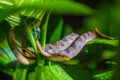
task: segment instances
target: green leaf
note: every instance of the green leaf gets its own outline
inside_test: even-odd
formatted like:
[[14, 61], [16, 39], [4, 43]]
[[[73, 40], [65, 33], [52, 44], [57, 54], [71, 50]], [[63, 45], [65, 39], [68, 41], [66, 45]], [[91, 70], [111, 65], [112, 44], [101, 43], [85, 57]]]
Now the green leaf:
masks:
[[118, 40], [114, 40], [102, 39], [96, 39], [92, 41], [87, 44], [97, 43], [106, 44], [114, 46], [118, 46]]
[[0, 0], [0, 22], [6, 18], [8, 16], [16, 12], [16, 8], [12, 2], [13, 1], [6, 0], [2, 1], [4, 0]]
[[34, 8], [39, 9], [46, 11], [50, 11], [54, 13], [61, 14], [78, 14], [76, 15], [81, 14], [89, 14], [93, 13], [92, 9], [85, 5], [80, 3], [78, 3], [71, 1], [37, 1], [31, 2], [28, 0], [26, 1], [24, 1], [21, 5], [20, 7], [19, 5], [19, 9], [25, 9], [26, 8], [30, 9]]
[[68, 25], [64, 27], [64, 35], [63, 33], [64, 36], [69, 34], [73, 32], [73, 28], [69, 25]]
[[71, 59], [73, 60], [67, 61], [62, 62], [62, 64], [73, 65], [78, 65], [80, 63], [79, 60], [75, 59]]
[[109, 80], [112, 75], [113, 71], [110, 71], [106, 72], [94, 75], [94, 77], [98, 80]]
[[87, 69], [82, 68], [83, 64], [78, 64], [80, 65], [62, 65], [62, 67], [70, 76], [71, 74], [71, 77], [75, 80], [93, 80], [92, 73], [91, 74], [88, 70], [87, 72]]
[[[49, 1], [33, 0], [17, 1], [16, 0], [12, 1], [7, 0], [5, 1], [0, 1], [0, 22], [7, 17], [12, 14], [18, 12], [18, 13], [21, 12], [21, 13], [26, 15], [29, 14], [28, 16], [33, 16], [32, 14], [35, 12], [40, 13], [42, 9], [43, 13], [44, 13], [44, 11], [50, 12], [58, 14], [65, 14], [80, 15], [88, 15], [93, 13], [93, 10], [89, 7], [81, 3], [77, 3], [72, 1]], [[39, 16], [37, 13], [36, 15]], [[33, 15], [35, 16], [35, 14]], [[8, 3], [10, 4], [7, 4]]]
[[106, 50], [104, 51], [103, 52], [103, 53], [101, 57], [103, 58], [101, 59], [105, 59], [103, 60], [108, 59], [115, 57], [117, 55], [116, 51]]
[[14, 80], [26, 80], [26, 76], [27, 78], [26, 74], [27, 75], [28, 66], [23, 66], [25, 65], [18, 64], [15, 71], [13, 76]]
[[46, 15], [44, 24], [41, 26], [41, 31], [40, 40], [43, 47], [45, 47], [46, 43], [47, 30], [49, 18], [50, 17], [50, 13], [46, 13], [48, 14]]
[[4, 41], [0, 43], [0, 63], [4, 64], [5, 65], [16, 60], [16, 59], [9, 47], [6, 39], [4, 39]]
[[60, 39], [63, 31], [62, 32], [63, 26], [63, 20], [61, 18], [60, 21], [59, 21], [57, 26], [56, 27], [55, 29], [54, 27], [54, 31], [53, 31], [49, 41], [51, 43], [56, 41]]
[[[46, 66], [45, 66], [44, 71], [45, 77], [44, 75], [45, 80], [73, 80], [60, 66], [56, 64], [52, 64], [54, 65]], [[47, 76], [46, 77], [46, 75], [47, 75]]]
[[10, 28], [10, 26], [8, 22], [6, 21], [2, 21], [0, 24], [0, 38], [1, 36], [0, 41], [0, 63], [4, 64], [5, 65], [15, 60], [16, 60], [16, 59], [11, 51], [7, 42], [7, 35]]
[[28, 80], [34, 80], [35, 78], [35, 72], [32, 72], [28, 74]]
[[6, 39], [8, 32], [11, 27], [7, 21], [3, 21], [1, 22], [0, 23], [0, 42], [4, 41], [4, 39]]

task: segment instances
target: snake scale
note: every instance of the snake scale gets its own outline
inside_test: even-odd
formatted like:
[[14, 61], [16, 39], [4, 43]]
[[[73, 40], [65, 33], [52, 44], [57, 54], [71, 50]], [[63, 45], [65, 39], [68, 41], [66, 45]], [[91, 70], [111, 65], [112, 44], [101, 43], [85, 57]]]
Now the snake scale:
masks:
[[46, 44], [46, 46], [47, 47], [43, 48], [42, 47], [38, 41], [37, 42], [38, 49], [41, 54], [45, 57], [53, 61], [58, 61], [56, 62], [62, 61], [69, 60], [77, 55], [82, 49], [86, 43], [94, 39], [95, 39], [96, 35], [95, 32], [91, 31], [90, 31], [86, 33], [85, 33], [80, 36], [78, 34], [74, 33], [72, 33], [68, 35], [60, 40], [54, 43], [50, 44]]
[[[58, 62], [65, 61], [69, 60], [73, 58], [83, 49], [84, 45], [90, 41], [94, 40], [96, 37], [100, 35], [101, 36], [105, 38], [111, 39], [113, 39], [107, 36], [100, 33], [97, 29], [93, 31], [89, 31], [81, 35], [79, 35], [75, 33], [71, 33], [60, 40], [54, 43], [48, 44], [47, 43], [45, 48], [44, 49], [41, 45], [38, 40], [36, 40], [36, 44], [39, 52], [42, 56], [50, 60]], [[7, 40], [8, 40], [8, 43], [12, 51], [16, 57], [19, 62], [25, 65], [28, 65], [34, 63], [36, 59], [36, 54], [35, 56], [34, 50], [28, 49], [21, 46], [16, 43], [14, 31], [12, 28], [9, 32]], [[23, 50], [18, 49], [20, 48]]]

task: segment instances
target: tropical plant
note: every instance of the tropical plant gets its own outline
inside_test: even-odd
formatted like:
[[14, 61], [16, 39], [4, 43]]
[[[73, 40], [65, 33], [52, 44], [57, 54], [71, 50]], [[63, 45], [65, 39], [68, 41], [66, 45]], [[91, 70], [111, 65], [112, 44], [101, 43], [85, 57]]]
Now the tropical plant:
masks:
[[[104, 17], [106, 19], [102, 19], [101, 15], [101, 13], [94, 15], [98, 12], [97, 11], [93, 9], [82, 3], [78, 3], [72, 0], [64, 0], [66, 1], [60, 0], [20, 0], [22, 1], [16, 0], [0, 0], [0, 54], [0, 71], [9, 75], [12, 76], [13, 80], [102, 80], [106, 80], [110, 78], [112, 76], [113, 72], [113, 67], [117, 64], [114, 60], [117, 51], [116, 49], [118, 46], [118, 40], [109, 40], [98, 38], [94, 40], [87, 44], [86, 45], [80, 53], [82, 54], [80, 54], [73, 59], [69, 61], [61, 62], [56, 62], [46, 59], [42, 56], [39, 53], [36, 44], [36, 40], [40, 40], [39, 41], [43, 47], [45, 47], [46, 43], [52, 43], [56, 41], [62, 39], [60, 38], [74, 31], [75, 32], [81, 34], [86, 31], [91, 29], [95, 30], [93, 29], [97, 26], [101, 26], [97, 28], [104, 33], [107, 32], [111, 33], [113, 36], [112, 32], [117, 32], [118, 35], [119, 31], [116, 30], [116, 27], [114, 31], [110, 30], [106, 30], [109, 28], [103, 26], [105, 26], [102, 20], [106, 20], [107, 22], [108, 17]], [[79, 30], [75, 30], [70, 26], [65, 25], [63, 20], [62, 15], [72, 15], [85, 16], [92, 16], [87, 18], [84, 21], [88, 27], [80, 28]], [[32, 53], [27, 56], [29, 59], [30, 64], [25, 65], [20, 63], [18, 59], [15, 56], [14, 51], [11, 50], [15, 48], [16, 49], [22, 49], [26, 51], [26, 47], [28, 50], [32, 48], [34, 52], [35, 59], [29, 57]], [[10, 33], [10, 30], [14, 30], [15, 39], [14, 37], [10, 37], [10, 39], [14, 41], [11, 43], [8, 41]], [[118, 18], [113, 16], [114, 17], [110, 17], [115, 20], [112, 24], [110, 28], [111, 29], [113, 29], [113, 25], [115, 24]], [[100, 11], [105, 15], [102, 15], [102, 16], [106, 16], [105, 11]], [[101, 65], [98, 64], [104, 64], [103, 69]], [[117, 8], [114, 6], [116, 10], [117, 13]], [[19, 48], [16, 48], [16, 44], [17, 46]], [[106, 34], [111, 35], [107, 33], [106, 33]], [[118, 73], [117, 71], [115, 74]], [[113, 77], [114, 79], [114, 74]]]

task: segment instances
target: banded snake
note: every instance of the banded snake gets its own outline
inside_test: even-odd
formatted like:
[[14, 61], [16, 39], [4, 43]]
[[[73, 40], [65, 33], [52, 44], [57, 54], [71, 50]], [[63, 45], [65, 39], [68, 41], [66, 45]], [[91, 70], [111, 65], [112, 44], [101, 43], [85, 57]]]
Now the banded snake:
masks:
[[[81, 35], [75, 34], [77, 33], [72, 33], [66, 36], [60, 40], [54, 43], [48, 44], [47, 43], [45, 48], [44, 49], [41, 45], [38, 40], [36, 40], [36, 44], [39, 52], [42, 56], [50, 60], [59, 62], [64, 61], [66, 61], [71, 59], [75, 57], [83, 48], [85, 44], [93, 40], [98, 36], [101, 36], [105, 38], [112, 39], [112, 38], [105, 35], [101, 33], [97, 30], [97, 29], [93, 31], [89, 31]], [[34, 52], [35, 51], [30, 49], [24, 48], [24, 47], [17, 44], [15, 38], [14, 30], [12, 29], [11, 29], [8, 34], [8, 39], [7, 37], [8, 43], [12, 51], [17, 59], [21, 64], [28, 65], [34, 63], [36, 60], [36, 56]]]

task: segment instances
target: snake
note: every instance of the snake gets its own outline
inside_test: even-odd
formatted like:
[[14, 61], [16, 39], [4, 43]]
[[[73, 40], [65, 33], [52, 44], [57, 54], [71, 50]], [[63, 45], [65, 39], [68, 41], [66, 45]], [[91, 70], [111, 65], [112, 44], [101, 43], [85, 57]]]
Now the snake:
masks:
[[[11, 29], [10, 28], [9, 33], [7, 38], [8, 44], [11, 50], [14, 54], [18, 61], [22, 64], [27, 65], [31, 64], [35, 62], [35, 56], [34, 52], [30, 51], [32, 50], [26, 49], [18, 45], [15, 39], [14, 31], [15, 30]], [[21, 48], [22, 48], [22, 50], [18, 49]]]
[[96, 35], [94, 31], [87, 31], [89, 32], [82, 34], [80, 37], [79, 35], [75, 33], [71, 33], [60, 40], [54, 43], [48, 44], [47, 43], [45, 48], [43, 48], [39, 42], [40, 41], [36, 41], [36, 44], [38, 48], [39, 53], [46, 58], [50, 60], [58, 62], [65, 61], [69, 60], [73, 58], [83, 49], [84, 45], [90, 41], [94, 40], [96, 37]]
[[[87, 43], [93, 40], [98, 36], [103, 37], [109, 39], [114, 39], [111, 37], [109, 37], [99, 32], [98, 29], [94, 29], [96, 30], [89, 31], [80, 35], [76, 33], [71, 33], [64, 37], [60, 40], [57, 41], [53, 43], [48, 43], [45, 48], [43, 48], [39, 41], [40, 40], [36, 40], [36, 44], [38, 51], [40, 54], [41, 55], [47, 59], [53, 61], [58, 62], [67, 61], [73, 58], [80, 53], [80, 52]], [[24, 47], [19, 45], [19, 43], [18, 45], [15, 39], [15, 34], [13, 29], [12, 28], [9, 32], [7, 40], [8, 40], [8, 45], [9, 43], [10, 48], [19, 62], [22, 64], [27, 65], [34, 63], [36, 60], [36, 56], [33, 49], [32, 48], [30, 49], [25, 48], [25, 45]], [[18, 49], [20, 48], [23, 50]]]

